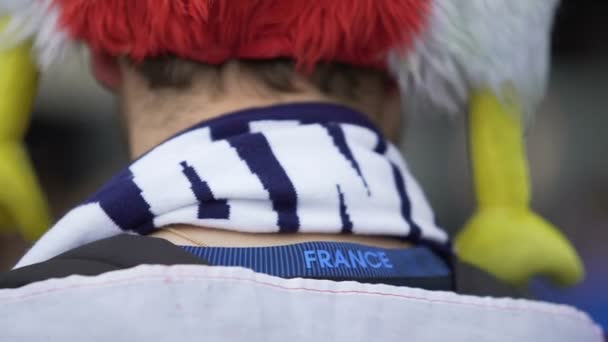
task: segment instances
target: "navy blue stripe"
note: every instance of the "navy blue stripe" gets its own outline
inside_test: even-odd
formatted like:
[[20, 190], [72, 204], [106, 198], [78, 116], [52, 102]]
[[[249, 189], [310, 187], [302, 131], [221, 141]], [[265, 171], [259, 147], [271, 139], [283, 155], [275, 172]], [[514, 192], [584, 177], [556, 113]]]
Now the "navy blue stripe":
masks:
[[249, 133], [250, 130], [249, 125], [249, 121], [243, 120], [235, 120], [227, 124], [222, 125], [216, 124], [209, 125], [211, 133], [212, 140], [216, 141], [230, 138]]
[[251, 268], [253, 268], [254, 259], [253, 258], [251, 254], [252, 253], [250, 249], [246, 249], [245, 257], [245, 261], [243, 265], [243, 266]]
[[417, 244], [420, 241], [422, 232], [421, 228], [414, 222], [411, 216], [411, 203], [407, 195], [405, 183], [403, 176], [400, 171], [397, 165], [391, 162], [395, 183], [397, 188], [401, 203], [401, 211], [403, 219], [410, 225], [410, 232], [407, 239]]
[[[407, 249], [386, 249], [349, 243], [331, 242], [311, 242], [294, 245], [252, 248], [192, 247], [183, 247], [185, 251], [205, 259], [210, 265], [223, 266], [236, 266], [252, 268], [254, 271], [287, 278], [304, 277], [327, 277], [360, 279], [358, 278], [429, 277], [449, 276], [451, 272], [448, 263], [430, 249], [426, 247], [418, 247]], [[351, 258], [349, 252], [356, 257], [362, 257], [363, 267]], [[308, 266], [305, 253], [308, 253]]]
[[265, 248], [261, 250], [261, 257], [262, 261], [261, 262], [262, 272], [269, 274], [270, 273], [269, 271], [267, 253], [268, 255], [268, 250], [269, 249]]
[[243, 258], [244, 260], [243, 254], [243, 250], [241, 249], [239, 249], [238, 262], [237, 260], [238, 265], [243, 265]]
[[232, 259], [235, 254], [234, 253], [230, 253], [226, 252], [224, 258], [225, 256], [225, 264], [228, 265], [233, 266], [236, 264], [234, 264]]
[[220, 265], [225, 266], [225, 265], [222, 260], [222, 258], [224, 254], [224, 250], [220, 249], [217, 249], [215, 252], [215, 254], [213, 260], [216, 260], [217, 265]]
[[342, 223], [342, 232], [348, 234], [352, 233], [353, 228], [353, 224], [349, 215], [347, 207], [345, 201], [344, 193], [342, 192], [341, 188], [338, 184], [337, 186], [337, 190], [339, 198], [340, 212], [341, 219]]
[[350, 124], [367, 128], [379, 133], [377, 126], [363, 114], [347, 107], [343, 106], [325, 103], [296, 103], [249, 109], [228, 113], [220, 117], [210, 120], [204, 121], [194, 126], [175, 135], [171, 139], [186, 133], [203, 128], [210, 127], [214, 138], [226, 138], [242, 134], [249, 131], [249, 125], [251, 122], [271, 120], [272, 121], [298, 121], [302, 124], [322, 124], [337, 123]]
[[190, 166], [185, 161], [180, 164], [183, 169], [183, 173], [187, 178], [191, 184], [191, 188], [199, 203], [198, 219], [230, 219], [230, 208], [227, 200], [216, 200], [210, 188], [206, 182], [202, 181], [194, 168]]
[[300, 227], [300, 222], [297, 213], [297, 206], [298, 200], [295, 188], [286, 172], [274, 154], [266, 137], [261, 134], [253, 134], [229, 140], [230, 144], [237, 152], [241, 159], [245, 161], [250, 169], [260, 180], [266, 190], [268, 191], [274, 210], [278, 215], [277, 225], [282, 233], [294, 233], [298, 231]]
[[279, 262], [278, 258], [275, 257], [274, 248], [271, 248], [268, 250], [269, 254], [269, 263], [270, 267], [269, 272], [271, 274], [278, 274], [276, 270], [276, 266], [277, 266]]
[[285, 259], [285, 264], [287, 267], [287, 273], [284, 275], [287, 277], [291, 277], [298, 273], [294, 270], [293, 264], [294, 266], [295, 264], [293, 260], [293, 256], [292, 254], [293, 248], [292, 250], [291, 248], [287, 250], [287, 255]]
[[363, 175], [359, 165], [352, 152], [352, 151], [348, 145], [343, 129], [337, 124], [329, 124], [324, 126], [325, 127], [332, 139], [335, 145], [339, 151], [350, 163], [356, 172], [363, 183], [368, 192], [368, 195], [372, 196], [371, 195], [369, 187]]
[[153, 223], [154, 217], [148, 204], [142, 196], [142, 191], [134, 181], [134, 175], [130, 169], [125, 169], [98, 192], [89, 198], [85, 203], [98, 203], [104, 211], [112, 220], [117, 226], [124, 230], [130, 230], [142, 234], [150, 234], [155, 228]]
[[229, 254], [231, 254], [227, 251], [225, 249], [222, 253], [222, 264], [225, 265], [229, 265]]
[[292, 251], [293, 263], [295, 271], [295, 276], [302, 274], [305, 274], [306, 270], [307, 270], [306, 267], [302, 267], [303, 263], [302, 262], [302, 254], [301, 245], [296, 245]]
[[375, 152], [379, 154], [383, 155], [387, 152], [388, 148], [388, 144], [386, 138], [378, 131], [376, 131], [377, 139], [377, 143], [375, 148], [374, 149]]
[[216, 255], [218, 252], [218, 250], [214, 248], [209, 250], [211, 250], [209, 257], [205, 260], [215, 260]]
[[276, 261], [278, 266], [277, 265], [277, 269], [276, 273], [281, 276], [284, 276], [284, 259], [278, 252], [275, 247], [274, 253], [275, 252], [277, 255], [277, 257]]

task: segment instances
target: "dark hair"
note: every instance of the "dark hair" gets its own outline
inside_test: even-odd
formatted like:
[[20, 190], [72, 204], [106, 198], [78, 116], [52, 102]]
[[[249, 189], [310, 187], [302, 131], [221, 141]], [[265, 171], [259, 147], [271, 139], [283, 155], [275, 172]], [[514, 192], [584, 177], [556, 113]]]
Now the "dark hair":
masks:
[[[196, 78], [201, 76], [217, 78], [217, 84], [221, 87], [221, 75], [224, 65], [213, 66], [170, 56], [148, 59], [134, 65], [135, 69], [145, 78], [151, 89], [173, 89], [184, 90], [190, 88]], [[377, 78], [388, 84], [390, 77], [384, 72], [367, 68], [360, 68], [342, 63], [327, 63], [318, 65], [309, 75], [309, 81], [324, 94], [348, 100], [356, 99], [358, 95], [355, 90], [359, 88], [362, 76]], [[250, 73], [263, 84], [270, 89], [282, 92], [295, 92], [294, 79], [299, 72], [294, 61], [289, 59], [273, 59], [271, 60], [239, 60], [240, 66], [245, 70]]]

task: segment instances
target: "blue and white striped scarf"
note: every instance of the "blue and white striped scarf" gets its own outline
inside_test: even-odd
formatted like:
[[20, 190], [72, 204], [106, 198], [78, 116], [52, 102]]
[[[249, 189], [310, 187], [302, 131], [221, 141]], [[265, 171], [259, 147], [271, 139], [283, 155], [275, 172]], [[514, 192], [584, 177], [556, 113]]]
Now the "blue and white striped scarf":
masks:
[[145, 235], [169, 225], [181, 224], [252, 233], [336, 233], [402, 237], [413, 242], [449, 248], [448, 235], [436, 225], [433, 213], [420, 187], [410, 173], [398, 149], [387, 141], [373, 124], [360, 114], [344, 107], [325, 104], [295, 104], [241, 111], [199, 124], [173, 137], [134, 162], [87, 201], [71, 211], [52, 228], [19, 262], [18, 267], [44, 261], [70, 249], [101, 239], [127, 232]]

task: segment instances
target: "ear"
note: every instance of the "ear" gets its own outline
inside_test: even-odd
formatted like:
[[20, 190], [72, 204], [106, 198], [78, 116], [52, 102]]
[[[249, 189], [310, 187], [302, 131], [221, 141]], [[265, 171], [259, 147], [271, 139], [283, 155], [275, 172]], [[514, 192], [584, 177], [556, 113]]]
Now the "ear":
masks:
[[122, 80], [122, 72], [117, 58], [108, 55], [104, 53], [93, 52], [92, 56], [91, 65], [92, 70], [95, 77], [98, 81], [101, 84], [109, 90], [113, 92], [117, 90], [121, 86]]

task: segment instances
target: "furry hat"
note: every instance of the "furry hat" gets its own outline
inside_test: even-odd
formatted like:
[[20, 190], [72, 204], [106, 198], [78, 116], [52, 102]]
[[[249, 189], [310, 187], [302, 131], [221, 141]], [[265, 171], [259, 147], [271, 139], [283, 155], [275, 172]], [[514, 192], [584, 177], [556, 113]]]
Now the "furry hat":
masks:
[[71, 44], [81, 43], [94, 50], [116, 56], [127, 56], [137, 61], [148, 57], [169, 54], [211, 64], [219, 64], [234, 58], [265, 59], [279, 57], [294, 58], [301, 70], [310, 70], [317, 62], [338, 61], [361, 66], [390, 69], [405, 93], [419, 105], [450, 112], [460, 112], [466, 107], [470, 91], [480, 87], [503, 88], [507, 82], [518, 90], [527, 109], [532, 109], [543, 95], [546, 84], [550, 30], [558, 0], [265, 0], [0, 0], [0, 13], [12, 16], [10, 28], [1, 40], [6, 47], [8, 41], [34, 39], [40, 66], [46, 66], [60, 58]]

